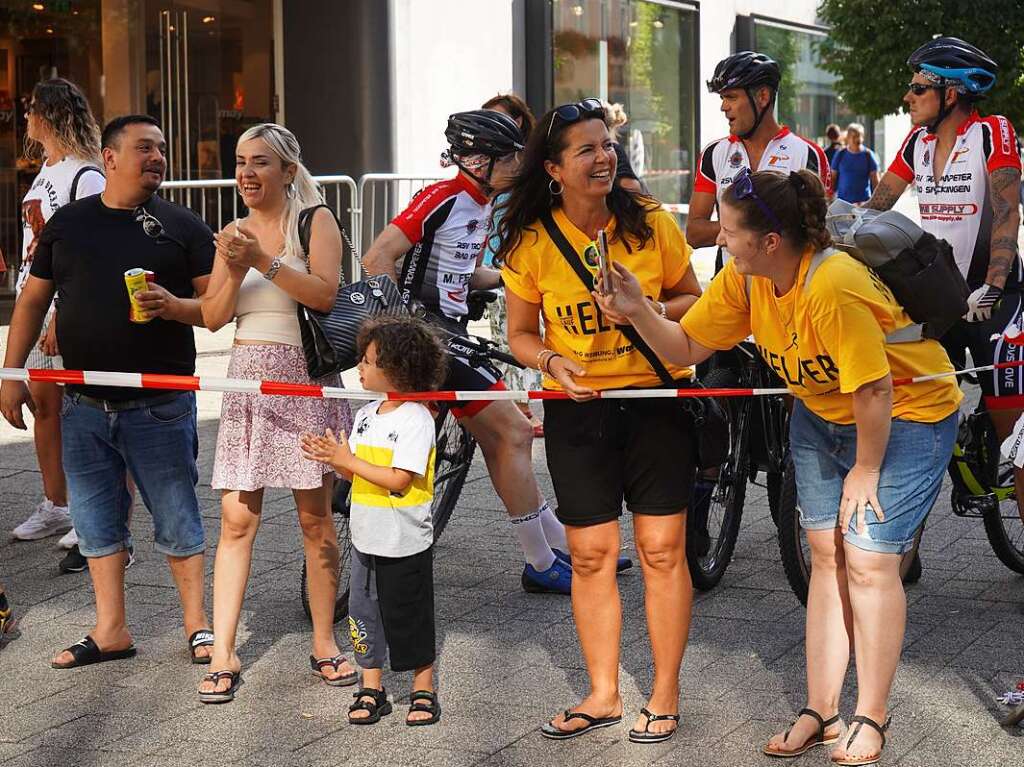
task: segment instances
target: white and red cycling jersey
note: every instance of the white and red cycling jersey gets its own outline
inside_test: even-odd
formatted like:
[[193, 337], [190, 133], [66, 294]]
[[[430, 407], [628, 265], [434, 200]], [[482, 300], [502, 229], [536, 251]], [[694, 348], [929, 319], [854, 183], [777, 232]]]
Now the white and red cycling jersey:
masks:
[[488, 198], [460, 172], [453, 178], [430, 185], [416, 195], [408, 207], [391, 222], [401, 230], [413, 245], [404, 258], [399, 284], [404, 299], [417, 298], [428, 310], [456, 320], [464, 318], [468, 311], [466, 302], [470, 287], [470, 281], [479, 259], [487, 233], [490, 204]]
[[[939, 178], [935, 179], [934, 162], [936, 136], [922, 127], [912, 129], [888, 170], [916, 188], [921, 216], [922, 228], [951, 245], [957, 265], [973, 290], [985, 283], [990, 258], [992, 211], [989, 190], [989, 175], [1002, 167], [1022, 169], [1013, 125], [1003, 116], [982, 117], [975, 111], [959, 126], [956, 141]], [[1007, 276], [1005, 290], [1019, 290], [1024, 279], [1020, 258]]]
[[[759, 162], [757, 171], [778, 171], [784, 173], [807, 169], [818, 175], [827, 193], [831, 188], [831, 170], [824, 152], [816, 143], [791, 132], [787, 127], [782, 126], [778, 133], [768, 142]], [[693, 191], [714, 194], [718, 198], [733, 181], [741, 169], [750, 167], [750, 160], [743, 142], [738, 136], [731, 135], [711, 142], [703, 150], [698, 164]]]

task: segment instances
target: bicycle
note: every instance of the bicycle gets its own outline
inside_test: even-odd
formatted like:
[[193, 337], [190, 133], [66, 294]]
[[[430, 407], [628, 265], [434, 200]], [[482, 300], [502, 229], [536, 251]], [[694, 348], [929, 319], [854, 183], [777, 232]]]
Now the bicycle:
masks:
[[[739, 532], [748, 481], [757, 484], [757, 475], [763, 471], [772, 518], [777, 522], [783, 471], [788, 453], [788, 408], [786, 394], [755, 397], [723, 397], [718, 399], [728, 416], [729, 436], [727, 460], [718, 468], [717, 476], [704, 480], [715, 484], [710, 489], [698, 478], [690, 512], [687, 516], [687, 561], [694, 587], [703, 591], [712, 589], [720, 582], [732, 558]], [[763, 361], [752, 342], [744, 340], [732, 351], [716, 355], [714, 367], [701, 383], [705, 388], [781, 388], [781, 382]]]
[[[472, 464], [477, 442], [451, 411], [452, 402], [436, 401], [436, 438], [432, 512], [435, 545], [440, 538], [450, 520]], [[334, 623], [344, 620], [348, 615], [351, 538], [349, 530], [349, 483], [339, 479], [335, 484], [332, 502], [332, 513], [335, 523], [339, 552], [338, 577], [338, 595], [335, 602]], [[475, 365], [495, 360], [523, 368], [515, 358], [500, 349], [494, 341], [474, 336], [448, 336], [448, 343], [458, 337], [460, 354], [467, 354]], [[301, 603], [306, 616], [310, 618], [306, 563], [303, 562], [300, 581]]]

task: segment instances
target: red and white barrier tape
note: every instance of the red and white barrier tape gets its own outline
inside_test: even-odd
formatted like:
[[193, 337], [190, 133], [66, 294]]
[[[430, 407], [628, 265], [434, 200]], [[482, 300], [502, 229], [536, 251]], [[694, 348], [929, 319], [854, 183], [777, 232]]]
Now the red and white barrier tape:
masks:
[[[386, 399], [404, 401], [475, 401], [568, 399], [568, 395], [559, 391], [508, 390], [486, 391], [439, 391], [381, 394], [383, 393], [308, 384], [213, 377], [114, 372], [6, 368], [0, 368], [0, 380], [167, 390], [227, 392], [237, 392], [270, 395], [365, 400]], [[766, 396], [790, 393], [787, 388], [728, 388], [702, 389], [629, 389], [605, 390], [598, 393], [601, 398], [615, 399]], [[958, 375], [1024, 366], [1023, 360], [975, 367], [955, 372], [947, 372], [893, 380], [895, 385], [924, 382]]]

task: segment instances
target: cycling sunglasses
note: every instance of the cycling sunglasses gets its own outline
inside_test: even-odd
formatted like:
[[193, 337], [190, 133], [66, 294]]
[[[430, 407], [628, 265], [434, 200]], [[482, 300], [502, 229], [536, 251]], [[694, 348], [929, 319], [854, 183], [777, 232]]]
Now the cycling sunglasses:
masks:
[[594, 117], [604, 119], [605, 111], [601, 101], [595, 98], [586, 98], [579, 102], [561, 105], [555, 108], [547, 129], [546, 139], [550, 139], [550, 135], [556, 118], [561, 119], [563, 123], [569, 124], [574, 123], [582, 119]]
[[916, 96], [921, 96], [933, 89], [942, 89], [946, 86], [942, 86], [931, 84], [910, 82], [908, 85], [908, 89]]
[[751, 171], [747, 168], [743, 168], [735, 178], [732, 185], [732, 192], [736, 200], [752, 199], [772, 225], [775, 233], [782, 234], [783, 226], [771, 209], [757, 194], [754, 187]]

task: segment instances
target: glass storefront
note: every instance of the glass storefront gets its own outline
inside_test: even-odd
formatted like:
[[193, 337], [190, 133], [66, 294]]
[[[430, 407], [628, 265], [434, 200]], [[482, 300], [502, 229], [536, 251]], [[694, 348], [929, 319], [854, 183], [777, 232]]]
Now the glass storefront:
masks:
[[21, 255], [19, 203], [38, 169], [24, 158], [25, 108], [36, 81], [55, 76], [69, 78], [83, 88], [100, 123], [119, 114], [146, 112], [161, 121], [169, 146], [168, 179], [218, 178], [233, 175], [234, 143], [249, 125], [277, 119], [273, 54], [274, 0], [10, 0], [0, 5], [0, 250], [9, 267], [6, 286], [0, 277], [0, 291], [11, 284]]
[[797, 133], [826, 146], [825, 131], [828, 124], [835, 123], [843, 130], [850, 122], [861, 122], [865, 127], [865, 142], [878, 152], [882, 148], [874, 146], [874, 120], [854, 114], [836, 94], [834, 86], [837, 77], [823, 68], [819, 42], [825, 38], [825, 33], [792, 27], [785, 24], [754, 18], [754, 49], [770, 56], [780, 63], [782, 70], [782, 80], [777, 106], [778, 120]]
[[623, 104], [630, 120], [620, 131], [619, 140], [628, 150], [632, 164], [658, 198], [671, 203], [689, 202], [695, 160], [699, 151], [697, 132], [697, 45], [698, 21], [696, 9], [686, 4], [651, 0], [555, 0], [553, 4], [553, 47], [554, 101], [555, 105], [594, 96]]

